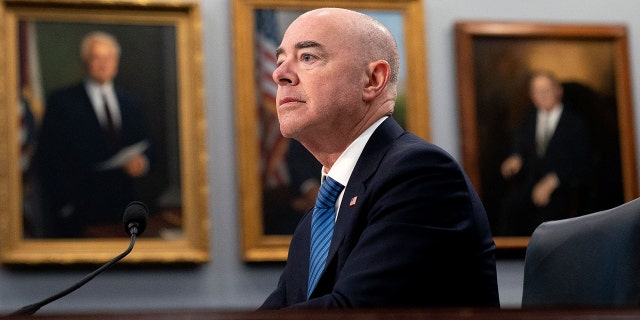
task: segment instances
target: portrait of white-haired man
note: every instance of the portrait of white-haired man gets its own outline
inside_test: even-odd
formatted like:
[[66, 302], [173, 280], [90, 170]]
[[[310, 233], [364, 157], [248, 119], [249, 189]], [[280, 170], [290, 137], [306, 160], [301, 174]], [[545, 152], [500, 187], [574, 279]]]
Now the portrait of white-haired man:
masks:
[[563, 105], [563, 86], [555, 75], [547, 70], [533, 71], [529, 79], [529, 94], [532, 105], [521, 121], [517, 130], [513, 137], [509, 156], [501, 163], [500, 172], [507, 183], [507, 187], [502, 208], [500, 234], [512, 236], [529, 236], [541, 222], [566, 218], [576, 214], [574, 206], [577, 192], [584, 188], [592, 168], [589, 134], [585, 121], [580, 115]]
[[87, 233], [88, 227], [112, 224], [120, 224], [122, 213], [128, 203], [136, 199], [134, 180], [147, 175], [150, 169], [150, 143], [146, 132], [141, 102], [135, 95], [114, 84], [120, 60], [120, 45], [113, 35], [100, 31], [87, 33], [80, 45], [80, 53], [86, 72], [84, 79], [78, 83], [57, 90], [47, 97], [44, 115], [40, 129], [33, 161], [33, 165], [42, 194], [42, 204], [43, 236], [50, 238], [69, 238], [92, 236]]

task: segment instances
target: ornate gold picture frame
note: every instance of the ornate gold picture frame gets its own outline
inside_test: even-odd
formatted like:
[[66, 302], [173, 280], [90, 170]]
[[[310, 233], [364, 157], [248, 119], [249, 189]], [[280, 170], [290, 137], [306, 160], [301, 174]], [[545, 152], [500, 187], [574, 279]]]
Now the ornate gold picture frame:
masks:
[[[275, 85], [271, 79], [271, 69], [260, 62], [270, 54], [274, 54], [279, 41], [277, 32], [282, 32], [294, 17], [307, 10], [323, 7], [342, 7], [388, 17], [391, 21], [391, 27], [398, 30], [399, 46], [404, 54], [401, 58], [410, 72], [406, 72], [405, 87], [400, 103], [407, 107], [396, 107], [395, 117], [399, 117], [405, 128], [428, 140], [430, 132], [425, 36], [423, 18], [424, 13], [421, 0], [386, 1], [382, 0], [337, 1], [315, 0], [308, 1], [290, 0], [234, 0], [233, 4], [236, 105], [238, 170], [239, 188], [239, 208], [241, 225], [242, 257], [246, 262], [285, 261], [293, 229], [301, 215], [277, 216], [287, 210], [290, 202], [298, 203], [288, 191], [271, 186], [279, 183], [278, 177], [273, 177], [268, 173], [282, 169], [267, 150], [294, 153], [295, 141], [282, 141], [274, 111], [269, 109], [268, 94], [273, 88], [262, 88]], [[316, 161], [308, 155], [291, 156], [296, 165]], [[260, 42], [264, 37], [272, 37], [270, 45]], [[283, 180], [293, 179], [285, 173]], [[317, 176], [320, 171], [312, 171], [306, 170]], [[304, 203], [298, 207], [308, 209]], [[284, 223], [288, 224], [288, 228], [281, 228]], [[273, 20], [265, 23], [265, 18]]]
[[[150, 209], [147, 231], [139, 237], [134, 251], [122, 262], [164, 264], [202, 263], [209, 260], [208, 231], [208, 193], [203, 80], [202, 75], [201, 28], [199, 4], [193, 2], [133, 1], [1, 0], [0, 6], [0, 88], [0, 170], [0, 262], [4, 264], [44, 265], [49, 264], [89, 264], [104, 263], [127, 247], [129, 240], [121, 225], [114, 225], [114, 231], [97, 229], [91, 235], [78, 238], [59, 238], [39, 235], [38, 227], [47, 228], [46, 222], [39, 225], [37, 206], [39, 196], [31, 184], [29, 169], [24, 167], [24, 111], [19, 107], [28, 102], [33, 128], [37, 128], [46, 107], [45, 98], [52, 90], [83, 79], [79, 54], [79, 40], [88, 31], [98, 29], [116, 35], [122, 48], [119, 74], [113, 82], [123, 84], [138, 93], [142, 102], [154, 156], [149, 174], [137, 184], [141, 198]], [[41, 71], [38, 75], [24, 71], [27, 67]]]
[[611, 208], [638, 197], [633, 108], [629, 70], [627, 30], [624, 25], [602, 25], [461, 21], [456, 24], [458, 94], [462, 135], [463, 165], [480, 194], [492, 224], [497, 247], [504, 249], [525, 249], [530, 235], [509, 235], [505, 227], [496, 229], [509, 213], [512, 221], [518, 212], [500, 213], [501, 204], [508, 189], [500, 173], [500, 164], [508, 155], [508, 140], [529, 105], [527, 76], [534, 70], [547, 70], [556, 74], [564, 87], [564, 105], [585, 118], [592, 155], [584, 161], [592, 161], [593, 170], [581, 192], [574, 197], [574, 206], [568, 217]]

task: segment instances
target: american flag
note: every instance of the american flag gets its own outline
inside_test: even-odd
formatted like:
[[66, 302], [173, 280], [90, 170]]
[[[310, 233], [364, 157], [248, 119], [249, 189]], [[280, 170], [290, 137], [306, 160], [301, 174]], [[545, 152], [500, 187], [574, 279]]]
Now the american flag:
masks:
[[257, 106], [259, 118], [259, 126], [260, 148], [261, 153], [260, 166], [264, 186], [270, 188], [288, 185], [290, 181], [286, 160], [286, 155], [288, 148], [289, 140], [281, 135], [276, 109], [276, 96], [277, 86], [272, 79], [272, 74], [276, 67], [276, 60], [275, 51], [281, 40], [276, 15], [274, 10], [255, 10], [256, 20], [256, 70]]
[[37, 221], [38, 202], [34, 200], [39, 197], [30, 177], [30, 164], [36, 141], [37, 124], [43, 113], [43, 108], [40, 72], [38, 58], [38, 51], [36, 35], [36, 26], [33, 21], [19, 20], [19, 81], [20, 87], [17, 101], [20, 151], [19, 156], [19, 161], [21, 172], [23, 199], [24, 234], [28, 236], [41, 235], [40, 225]]
[[18, 108], [20, 133], [19, 137], [20, 141], [20, 164], [23, 175], [27, 173], [31, 158], [36, 131], [36, 123], [43, 113], [42, 96], [40, 82], [40, 70], [37, 58], [38, 52], [36, 44], [35, 22], [23, 20], [19, 22], [19, 42], [20, 58], [19, 62], [20, 68], [19, 78], [20, 82], [20, 90], [18, 100]]

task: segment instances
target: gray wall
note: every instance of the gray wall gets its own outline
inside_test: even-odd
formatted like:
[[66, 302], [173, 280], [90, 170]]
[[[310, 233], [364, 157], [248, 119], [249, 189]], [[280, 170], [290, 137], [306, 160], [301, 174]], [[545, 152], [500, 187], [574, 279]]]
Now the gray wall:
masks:
[[[231, 7], [230, 0], [201, 0], [205, 62], [206, 103], [208, 122], [208, 145], [210, 152], [209, 176], [211, 187], [211, 239], [212, 261], [200, 267], [189, 269], [111, 269], [76, 292], [42, 309], [40, 313], [88, 311], [185, 309], [189, 308], [246, 309], [256, 308], [275, 285], [282, 265], [246, 265], [241, 262], [239, 253], [234, 138], [234, 113], [231, 24], [230, 17]], [[425, 20], [427, 25], [431, 107], [432, 140], [452, 153], [456, 158], [461, 159], [459, 119], [457, 105], [453, 24], [458, 19], [472, 19], [550, 22], [622, 23], [629, 27], [632, 83], [640, 81], [640, 64], [633, 59], [640, 50], [640, 18], [640, 1], [628, 0], [425, 0]], [[92, 269], [23, 271], [0, 268], [0, 312], [5, 313], [42, 299], [78, 281]], [[523, 264], [521, 260], [499, 260], [498, 265], [499, 286], [503, 308], [517, 308], [521, 297]], [[640, 87], [632, 86], [633, 101], [640, 102]], [[639, 124], [637, 112], [633, 121]]]

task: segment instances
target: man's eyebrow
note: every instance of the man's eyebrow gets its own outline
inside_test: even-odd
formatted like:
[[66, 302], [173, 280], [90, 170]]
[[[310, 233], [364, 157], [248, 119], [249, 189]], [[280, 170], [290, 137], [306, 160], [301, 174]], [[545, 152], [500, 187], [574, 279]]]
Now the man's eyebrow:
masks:
[[[298, 49], [308, 48], [315, 47], [321, 48], [322, 46], [321, 44], [315, 41], [303, 41], [296, 43], [295, 48]], [[278, 47], [275, 52], [276, 58], [277, 59], [278, 58], [280, 54], [284, 53], [284, 49], [282, 47]]]
[[323, 46], [319, 43], [315, 41], [300, 41], [302, 42], [298, 42], [295, 47], [298, 49], [314, 47], [321, 47]]

